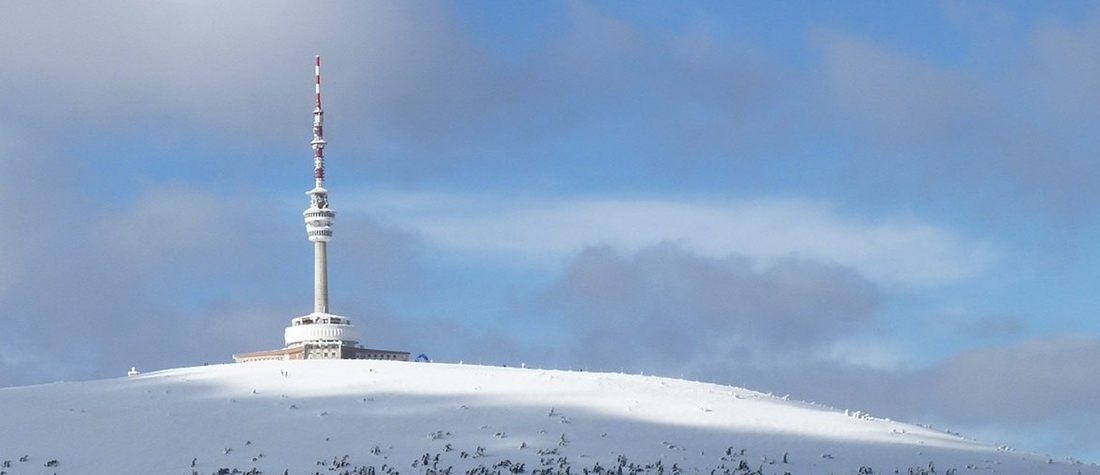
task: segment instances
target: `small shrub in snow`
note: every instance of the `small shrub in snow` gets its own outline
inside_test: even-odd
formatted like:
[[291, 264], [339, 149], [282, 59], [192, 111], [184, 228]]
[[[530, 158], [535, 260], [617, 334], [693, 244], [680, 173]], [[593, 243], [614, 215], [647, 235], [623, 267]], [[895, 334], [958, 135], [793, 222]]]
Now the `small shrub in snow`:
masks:
[[[558, 448], [538, 450], [539, 465], [529, 468], [522, 462], [504, 458], [490, 460], [491, 455], [486, 456], [486, 447], [478, 446], [473, 452], [461, 452], [461, 458], [467, 459], [456, 472], [454, 466], [440, 467], [440, 459], [453, 456], [427, 452], [410, 462], [414, 471], [405, 475], [688, 475], [790, 475], [790, 471], [764, 471], [768, 464], [774, 464], [779, 462], [763, 456], [764, 463], [754, 467], [744, 458], [746, 450], [727, 449], [718, 466], [709, 469], [702, 467], [689, 467], [683, 468], [662, 456], [652, 463], [644, 464], [629, 461], [625, 455], [617, 455], [614, 464], [604, 465], [608, 460], [597, 460], [588, 465], [576, 463], [560, 453]], [[318, 475], [329, 473], [333, 475], [403, 475], [398, 467], [384, 464], [379, 467], [373, 465], [353, 466], [348, 455], [318, 460], [317, 469], [303, 473]], [[896, 475], [957, 475], [956, 469], [938, 470], [933, 462], [925, 466], [893, 470]], [[263, 475], [255, 468], [245, 471], [238, 469], [222, 468], [211, 475]], [[877, 475], [881, 473], [868, 466], [861, 466], [854, 473], [851, 468], [831, 473], [848, 473], [854, 475]], [[782, 459], [787, 464], [791, 453], [784, 452]], [[832, 459], [833, 455], [826, 453], [821, 458]], [[291, 475], [288, 470], [274, 474]], [[376, 455], [383, 450], [375, 446]], [[9, 475], [1, 470], [0, 475]], [[196, 470], [191, 475], [200, 475]]]
[[346, 467], [350, 465], [348, 461], [349, 456], [345, 454], [342, 458], [338, 459], [334, 457], [332, 463], [332, 467], [337, 468], [341, 468]]

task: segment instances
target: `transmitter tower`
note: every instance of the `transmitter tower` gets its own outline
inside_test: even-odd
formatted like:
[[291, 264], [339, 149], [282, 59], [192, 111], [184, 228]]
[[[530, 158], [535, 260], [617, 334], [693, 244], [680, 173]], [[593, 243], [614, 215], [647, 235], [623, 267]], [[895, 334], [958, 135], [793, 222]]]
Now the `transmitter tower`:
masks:
[[284, 332], [284, 348], [280, 349], [234, 355], [234, 361], [241, 362], [263, 360], [333, 359], [376, 359], [408, 361], [410, 353], [406, 352], [364, 348], [358, 345], [358, 333], [348, 318], [330, 313], [328, 293], [328, 243], [332, 238], [336, 213], [329, 205], [328, 191], [324, 186], [325, 171], [324, 152], [326, 143], [323, 132], [324, 112], [322, 106], [320, 64], [320, 56], [316, 56], [314, 61], [315, 79], [315, 92], [311, 146], [313, 153], [314, 187], [306, 192], [310, 200], [310, 205], [303, 213], [308, 240], [314, 244], [314, 287], [313, 312], [293, 319]]

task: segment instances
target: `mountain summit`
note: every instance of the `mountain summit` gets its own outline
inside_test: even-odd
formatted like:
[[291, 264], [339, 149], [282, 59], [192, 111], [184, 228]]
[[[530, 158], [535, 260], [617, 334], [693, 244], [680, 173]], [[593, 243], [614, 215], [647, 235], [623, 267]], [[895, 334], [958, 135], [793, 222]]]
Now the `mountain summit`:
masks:
[[1009, 450], [931, 429], [798, 402], [733, 387], [650, 376], [428, 363], [352, 360], [271, 361], [177, 369], [102, 381], [51, 384], [0, 390], [0, 461], [2, 474], [296, 474], [452, 475], [711, 474], [888, 474], [897, 473], [1100, 474], [1100, 467]]

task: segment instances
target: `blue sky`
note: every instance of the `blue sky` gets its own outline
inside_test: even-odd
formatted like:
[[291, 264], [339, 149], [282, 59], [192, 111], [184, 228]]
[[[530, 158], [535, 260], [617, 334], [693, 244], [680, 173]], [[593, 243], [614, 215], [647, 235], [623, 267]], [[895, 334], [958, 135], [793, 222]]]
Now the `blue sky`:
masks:
[[312, 57], [323, 56], [328, 185], [338, 218], [330, 249], [332, 310], [356, 321], [367, 345], [423, 353], [442, 361], [639, 372], [734, 384], [901, 420], [929, 423], [993, 442], [1099, 462], [1100, 324], [1096, 318], [1100, 239], [1100, 8], [1089, 2], [586, 2], [128, 2], [12, 3], [0, 7], [0, 162], [5, 231], [0, 237], [0, 386], [119, 376], [134, 365], [146, 370], [228, 361], [231, 353], [278, 347], [284, 325], [311, 309], [311, 251], [300, 219], [311, 183]]

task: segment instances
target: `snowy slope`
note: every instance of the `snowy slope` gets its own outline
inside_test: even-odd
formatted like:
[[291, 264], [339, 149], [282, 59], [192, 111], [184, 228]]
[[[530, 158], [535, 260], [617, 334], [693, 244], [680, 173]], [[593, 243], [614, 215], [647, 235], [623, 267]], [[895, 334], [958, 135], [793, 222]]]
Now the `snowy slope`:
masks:
[[646, 376], [442, 364], [344, 360], [337, 361], [266, 362], [176, 369], [127, 378], [78, 383], [62, 383], [0, 390], [0, 471], [10, 474], [211, 474], [223, 469], [271, 474], [360, 473], [442, 474], [493, 473], [553, 474], [615, 471], [662, 474], [685, 473], [846, 474], [931, 472], [1025, 474], [1100, 474], [1100, 467], [1004, 450], [929, 429], [799, 403], [731, 387]]

